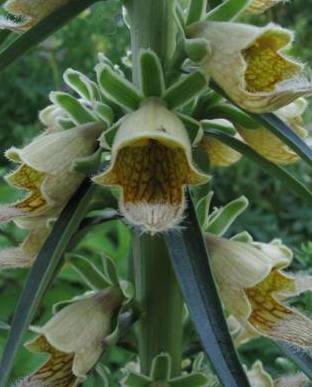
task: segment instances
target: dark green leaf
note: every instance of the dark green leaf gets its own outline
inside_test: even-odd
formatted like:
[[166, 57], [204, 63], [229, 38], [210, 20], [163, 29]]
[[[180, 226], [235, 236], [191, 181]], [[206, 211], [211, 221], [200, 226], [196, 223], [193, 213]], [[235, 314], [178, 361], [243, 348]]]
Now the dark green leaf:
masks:
[[312, 379], [312, 356], [306, 351], [302, 349], [299, 349], [288, 344], [283, 342], [275, 342], [275, 343], [283, 353], [299, 367], [302, 371], [302, 372], [306, 374], [311, 381]]
[[249, 0], [226, 0], [221, 4], [208, 13], [206, 19], [210, 21], [228, 21], [236, 19], [243, 11], [247, 8], [251, 1]]
[[166, 241], [172, 260], [175, 272], [195, 327], [201, 339], [202, 345], [222, 383], [226, 386], [237, 387], [241, 387], [250, 386], [247, 377], [238, 358], [228, 330], [222, 307], [210, 267], [209, 260], [201, 231], [191, 199], [189, 198], [189, 207], [186, 213], [186, 216], [180, 232], [172, 231], [168, 232], [165, 236]]
[[17, 39], [10, 45], [0, 53], [0, 72], [5, 69], [16, 60], [26, 53], [29, 49], [36, 46], [63, 26], [71, 19], [96, 2], [101, 0], [84, 0], [82, 1], [72, 0], [63, 6], [62, 6], [38, 23], [32, 28]]
[[287, 171], [283, 168], [271, 162], [263, 157], [246, 144], [238, 140], [233, 137], [220, 132], [212, 131], [206, 131], [206, 134], [215, 138], [221, 141], [247, 157], [254, 162], [260, 167], [273, 176], [278, 178], [284, 183], [286, 187], [293, 191], [297, 195], [312, 204], [312, 194], [310, 190], [302, 183], [293, 176]]
[[90, 185], [89, 179], [86, 179], [65, 208], [56, 222], [49, 236], [41, 250], [28, 276], [13, 317], [10, 334], [4, 351], [0, 366], [0, 386], [5, 387], [11, 371], [16, 354], [23, 338], [23, 336], [32, 320], [41, 300], [51, 281], [65, 251], [74, 233], [76, 232], [88, 206], [94, 187]]
[[165, 85], [164, 76], [160, 60], [154, 52], [150, 50], [145, 50], [141, 52], [140, 57], [141, 83], [142, 91], [145, 97], [161, 97], [164, 91]]
[[191, 0], [189, 5], [187, 19], [186, 25], [188, 25], [197, 21], [201, 20], [204, 15], [206, 11], [207, 5], [207, 0]]

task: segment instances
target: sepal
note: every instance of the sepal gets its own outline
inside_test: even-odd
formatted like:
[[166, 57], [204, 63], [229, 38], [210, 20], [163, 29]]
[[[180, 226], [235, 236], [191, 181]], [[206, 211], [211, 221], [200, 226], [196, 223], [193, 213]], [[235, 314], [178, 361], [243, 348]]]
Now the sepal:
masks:
[[101, 89], [105, 97], [112, 101], [127, 111], [136, 110], [139, 106], [142, 100], [142, 97], [134, 86], [127, 80], [121, 76], [117, 74], [117, 72], [107, 65], [102, 64], [98, 64], [96, 67], [97, 78]]
[[81, 125], [97, 121], [96, 118], [91, 111], [70, 94], [62, 92], [50, 92], [50, 100], [54, 103], [60, 107], [65, 110], [70, 117], [77, 125]]
[[187, 13], [187, 18], [186, 25], [188, 25], [201, 20], [204, 16], [206, 12], [207, 6], [207, 0], [191, 0], [189, 4], [188, 10]]
[[208, 232], [220, 236], [224, 235], [227, 230], [241, 213], [248, 207], [249, 203], [248, 199], [244, 196], [241, 197], [232, 201], [228, 203], [224, 206], [214, 210], [210, 215], [208, 215], [204, 224], [204, 228], [205, 232]]
[[72, 164], [72, 170], [85, 175], [90, 175], [96, 172], [100, 165], [102, 152], [99, 148], [98, 150], [89, 156], [82, 158], [74, 160]]
[[165, 88], [165, 84], [164, 75], [161, 63], [157, 55], [151, 50], [142, 50], [140, 54], [140, 66], [141, 84], [142, 92], [145, 97], [160, 97], [163, 95]]
[[189, 39], [185, 40], [185, 50], [187, 55], [192, 61], [197, 62], [201, 62], [204, 58], [209, 57], [209, 45], [208, 45], [206, 40], [202, 38], [195, 38], [193, 39]]
[[183, 77], [169, 88], [167, 89], [163, 99], [164, 99], [170, 109], [174, 109], [184, 105], [192, 99], [201, 93], [207, 86], [207, 79], [199, 70], [188, 75]]
[[103, 133], [100, 138], [100, 146], [104, 149], [111, 149], [113, 145], [115, 137], [121, 124], [121, 120], [114, 124], [104, 132]]
[[65, 72], [63, 76], [65, 83], [72, 89], [82, 98], [90, 102], [92, 102], [96, 100], [100, 100], [100, 94], [97, 85], [81, 72], [68, 68]]

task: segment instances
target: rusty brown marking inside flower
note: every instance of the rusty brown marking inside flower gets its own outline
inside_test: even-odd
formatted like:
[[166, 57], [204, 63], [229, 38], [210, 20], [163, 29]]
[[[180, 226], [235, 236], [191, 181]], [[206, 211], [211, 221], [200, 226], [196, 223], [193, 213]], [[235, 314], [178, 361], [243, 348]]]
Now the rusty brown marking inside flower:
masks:
[[273, 327], [277, 325], [281, 320], [286, 319], [293, 314], [293, 311], [277, 301], [277, 300], [272, 297], [275, 292], [281, 292], [294, 289], [294, 279], [290, 278], [279, 271], [273, 270], [270, 275], [255, 287], [245, 290], [252, 307], [252, 312], [249, 318], [249, 322], [257, 329], [265, 334], [269, 334]]
[[[148, 140], [142, 144], [124, 148], [119, 151], [113, 172], [113, 179], [112, 184], [117, 184], [123, 187], [124, 202], [137, 203], [145, 202], [150, 204], [157, 203], [169, 203], [173, 205], [179, 205], [183, 200], [183, 185], [190, 183], [193, 172], [190, 168], [183, 150], [179, 148], [171, 148], [160, 143], [154, 140]], [[106, 185], [110, 183], [106, 178], [105, 180]]]
[[250, 92], [270, 92], [274, 91], [276, 84], [282, 81], [293, 78], [299, 73], [300, 67], [299, 65], [288, 60], [276, 51], [288, 43], [285, 39], [287, 35], [273, 31], [268, 31], [254, 42], [252, 46], [243, 51], [242, 53], [247, 64], [247, 68], [245, 72], [245, 78], [247, 90]]
[[42, 196], [40, 188], [42, 183], [45, 176], [43, 173], [39, 172], [24, 164], [23, 164], [12, 174], [8, 176], [8, 181], [12, 184], [18, 188], [24, 189], [31, 192], [22, 200], [15, 203], [15, 207], [22, 210], [26, 212], [33, 212], [44, 208], [48, 205], [45, 200]]
[[40, 382], [45, 383], [48, 385], [60, 387], [74, 387], [76, 380], [76, 376], [72, 372], [72, 367], [74, 356], [73, 354], [68, 354], [58, 351], [53, 347], [49, 344], [44, 336], [39, 336], [31, 345], [36, 351], [41, 352], [49, 353], [50, 357], [46, 363], [31, 375], [27, 379], [27, 381], [36, 382]]

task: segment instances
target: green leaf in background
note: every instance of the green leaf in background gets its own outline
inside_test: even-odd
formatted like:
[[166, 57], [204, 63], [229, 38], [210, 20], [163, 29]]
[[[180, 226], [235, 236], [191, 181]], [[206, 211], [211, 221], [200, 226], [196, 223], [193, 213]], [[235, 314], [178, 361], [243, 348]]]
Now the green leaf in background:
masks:
[[0, 71], [2, 71], [26, 53], [29, 49], [34, 47], [43, 41], [63, 26], [70, 20], [79, 14], [85, 9], [97, 2], [102, 0], [84, 0], [82, 1], [72, 0], [62, 6], [38, 23], [32, 28], [17, 39], [0, 53]]
[[14, 360], [17, 354], [18, 349], [26, 332], [47, 289], [61, 260], [67, 246], [73, 235], [76, 231], [87, 209], [95, 187], [91, 185], [90, 181], [86, 179], [65, 208], [54, 226], [49, 236], [41, 250], [27, 278], [26, 282], [15, 311], [8, 340], [4, 350], [3, 356], [0, 365], [0, 386], [5, 387], [11, 372]]
[[288, 188], [294, 193], [311, 204], [312, 204], [312, 193], [303, 183], [298, 180], [287, 171], [283, 168], [271, 162], [263, 157], [246, 144], [238, 140], [233, 137], [223, 133], [211, 130], [207, 130], [205, 133], [210, 136], [214, 137], [232, 148], [248, 158], [254, 162], [266, 172], [276, 178], [280, 179], [285, 185]]
[[212, 274], [206, 249], [201, 231], [196, 215], [191, 198], [188, 198], [189, 207], [186, 213], [185, 220], [180, 232], [170, 231], [164, 236], [171, 256], [174, 269], [192, 319], [195, 327], [201, 339], [202, 345], [222, 383], [226, 386], [237, 387], [247, 387], [249, 384], [247, 377], [240, 363], [230, 335], [228, 331], [227, 325], [218, 293]]

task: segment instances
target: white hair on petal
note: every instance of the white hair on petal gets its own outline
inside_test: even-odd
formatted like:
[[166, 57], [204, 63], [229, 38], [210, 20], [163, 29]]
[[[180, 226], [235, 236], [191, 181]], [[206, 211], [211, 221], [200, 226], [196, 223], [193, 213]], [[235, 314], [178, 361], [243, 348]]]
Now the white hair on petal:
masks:
[[3, 205], [5, 206], [0, 206], [0, 223], [2, 223], [10, 221], [18, 217], [25, 216], [26, 214], [26, 213], [19, 209], [14, 207], [15, 206]]

